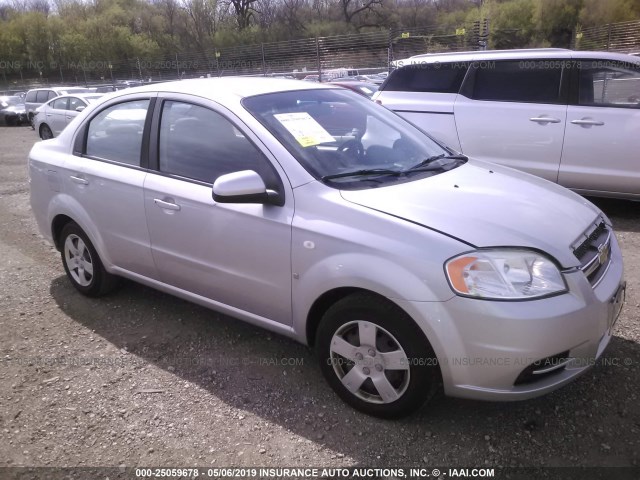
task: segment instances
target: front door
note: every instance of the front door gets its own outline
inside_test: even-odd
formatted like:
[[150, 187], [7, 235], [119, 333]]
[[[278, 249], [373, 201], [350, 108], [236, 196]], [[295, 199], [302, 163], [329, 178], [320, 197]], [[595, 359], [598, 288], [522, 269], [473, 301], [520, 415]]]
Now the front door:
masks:
[[284, 324], [291, 324], [291, 227], [293, 212], [293, 198], [289, 189], [284, 206], [253, 204], [220, 204], [212, 200], [212, 183], [221, 175], [235, 171], [254, 170], [260, 174], [268, 188], [281, 190], [285, 188], [274, 165], [254, 144], [255, 140], [240, 130], [226, 117], [226, 113], [209, 105], [195, 105], [180, 96], [162, 101], [157, 144], [157, 173], [149, 173], [145, 181], [145, 206], [153, 256], [163, 282], [221, 303]]

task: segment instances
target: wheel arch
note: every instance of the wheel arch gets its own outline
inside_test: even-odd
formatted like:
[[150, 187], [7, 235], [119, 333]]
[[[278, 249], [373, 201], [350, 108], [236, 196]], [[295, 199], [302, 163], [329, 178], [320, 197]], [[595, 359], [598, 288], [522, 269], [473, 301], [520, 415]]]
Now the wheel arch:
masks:
[[59, 237], [65, 225], [71, 222], [76, 223], [86, 234], [94, 247], [107, 271], [111, 271], [112, 263], [99, 230], [93, 224], [89, 215], [77, 201], [68, 195], [59, 195], [54, 198], [50, 205], [48, 214], [50, 229], [54, 245], [59, 252], [61, 248]]
[[[336, 303], [346, 297], [357, 293], [369, 295], [394, 306], [403, 312], [415, 323], [415, 321], [407, 311], [391, 299], [374, 291], [363, 288], [355, 287], [338, 287], [324, 293], [314, 301], [307, 315], [306, 328], [306, 337], [307, 345], [311, 347], [315, 347], [316, 336], [319, 324], [327, 310]], [[430, 343], [423, 331], [426, 341]]]
[[65, 214], [57, 214], [53, 219], [51, 223], [51, 231], [54, 244], [57, 250], [60, 250], [62, 246], [60, 244], [60, 235], [63, 229], [67, 224], [72, 222], [77, 224], [72, 218]]
[[49, 129], [49, 132], [50, 130], [53, 136], [53, 132], [51, 128], [46, 122], [43, 122], [39, 125], [38, 130], [38, 135], [42, 140], [42, 133], [43, 127], [45, 127]]

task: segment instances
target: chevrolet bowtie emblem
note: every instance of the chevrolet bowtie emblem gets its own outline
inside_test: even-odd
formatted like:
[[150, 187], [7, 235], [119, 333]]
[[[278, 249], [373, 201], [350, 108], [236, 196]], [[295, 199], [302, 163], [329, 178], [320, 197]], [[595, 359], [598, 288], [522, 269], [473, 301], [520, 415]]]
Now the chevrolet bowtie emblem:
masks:
[[609, 255], [609, 245], [607, 244], [603, 244], [598, 247], [598, 260], [601, 265], [605, 263], [608, 259]]

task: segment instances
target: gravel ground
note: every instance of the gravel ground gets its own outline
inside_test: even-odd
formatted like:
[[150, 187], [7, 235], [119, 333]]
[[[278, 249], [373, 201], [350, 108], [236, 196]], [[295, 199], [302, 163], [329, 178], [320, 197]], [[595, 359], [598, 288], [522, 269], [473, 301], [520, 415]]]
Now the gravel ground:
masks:
[[628, 284], [626, 304], [603, 362], [571, 385], [539, 399], [514, 403], [489, 403], [438, 397], [418, 414], [400, 421], [384, 421], [362, 415], [343, 404], [324, 382], [310, 350], [287, 339], [130, 282], [114, 294], [99, 300], [79, 296], [67, 281], [57, 252], [38, 235], [29, 207], [26, 156], [37, 135], [28, 127], [0, 127], [0, 391], [0, 466], [307, 466], [330, 467], [365, 466], [640, 466], [640, 210], [635, 202], [597, 201], [613, 221], [624, 252]]

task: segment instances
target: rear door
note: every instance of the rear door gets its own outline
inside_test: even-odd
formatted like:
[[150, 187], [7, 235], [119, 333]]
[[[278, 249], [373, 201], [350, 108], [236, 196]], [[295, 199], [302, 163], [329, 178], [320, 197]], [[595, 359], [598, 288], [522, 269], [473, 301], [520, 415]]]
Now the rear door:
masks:
[[87, 217], [77, 220], [97, 242], [108, 262], [120, 268], [147, 277], [156, 278], [156, 271], [151, 254], [149, 237], [144, 209], [143, 186], [146, 175], [149, 123], [146, 116], [152, 111], [156, 94], [146, 93], [119, 98], [113, 103], [107, 104], [93, 115], [81, 128], [76, 137], [73, 155], [69, 155], [64, 165], [63, 181], [66, 190], [81, 206]]
[[570, 188], [591, 192], [640, 195], [640, 169], [637, 164], [640, 150], [640, 62], [612, 60], [604, 57], [597, 59], [581, 59], [575, 63], [577, 67], [573, 71], [571, 99], [568, 112], [565, 142], [560, 170], [559, 183]]
[[557, 182], [566, 120], [568, 79], [564, 67], [564, 61], [551, 59], [537, 59], [528, 61], [512, 60], [500, 60], [483, 62], [472, 66], [454, 106], [455, 118], [462, 152], [474, 158], [506, 165]]

